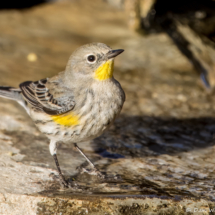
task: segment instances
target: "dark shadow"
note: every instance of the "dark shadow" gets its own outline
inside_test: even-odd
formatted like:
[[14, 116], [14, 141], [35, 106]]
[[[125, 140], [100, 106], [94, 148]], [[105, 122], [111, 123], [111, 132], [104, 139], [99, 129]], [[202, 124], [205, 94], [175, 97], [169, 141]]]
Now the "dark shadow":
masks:
[[24, 9], [28, 8], [41, 4], [46, 3], [51, 1], [49, 0], [32, 0], [28, 1], [24, 0], [17, 0], [19, 1], [13, 0], [10, 0], [6, 1], [1, 1], [0, 4], [0, 9]]
[[94, 140], [95, 146], [95, 150], [102, 156], [111, 158], [130, 157], [157, 156], [164, 154], [175, 155], [179, 153], [212, 146], [214, 144], [213, 139], [213, 133], [215, 133], [215, 119], [206, 118], [181, 119], [138, 116], [134, 117], [125, 117], [121, 116], [107, 132]]
[[166, 21], [164, 20], [171, 18], [180, 22], [188, 24], [193, 30], [200, 34], [203, 34], [211, 39], [210, 35], [215, 31], [215, 25], [211, 22], [211, 18], [215, 17], [214, 10], [215, 12], [215, 2], [210, 0], [178, 0], [174, 1], [168, 0], [157, 0], [151, 9], [148, 13], [146, 18], [141, 21], [143, 21], [142, 26], [146, 31], [150, 32], [154, 32], [159, 31], [163, 28], [159, 24]]

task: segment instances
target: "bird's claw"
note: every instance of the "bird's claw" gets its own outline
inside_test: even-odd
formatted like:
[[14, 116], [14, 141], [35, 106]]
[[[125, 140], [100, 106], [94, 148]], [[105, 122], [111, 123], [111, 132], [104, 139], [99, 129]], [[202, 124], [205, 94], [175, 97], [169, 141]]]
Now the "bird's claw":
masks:
[[80, 172], [81, 174], [86, 173], [90, 175], [94, 175], [98, 177], [100, 179], [104, 179], [105, 177], [105, 175], [100, 172], [100, 171], [95, 168], [95, 167], [91, 169], [87, 169], [83, 167], [79, 168], [80, 170]]

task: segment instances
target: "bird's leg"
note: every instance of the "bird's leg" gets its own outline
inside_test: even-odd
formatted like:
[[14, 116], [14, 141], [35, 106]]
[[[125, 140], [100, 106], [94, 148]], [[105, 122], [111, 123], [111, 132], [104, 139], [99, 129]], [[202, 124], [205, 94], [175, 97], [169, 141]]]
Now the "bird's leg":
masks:
[[69, 186], [68, 182], [66, 181], [61, 171], [59, 163], [57, 157], [57, 143], [55, 141], [51, 141], [49, 146], [50, 152], [53, 157], [54, 158], [57, 169], [59, 175], [60, 181], [63, 185], [64, 187], [68, 188]]
[[92, 168], [92, 170], [91, 171], [87, 170], [84, 168], [81, 169], [83, 170], [81, 171], [86, 172], [91, 175], [96, 175], [101, 178], [103, 179], [105, 176], [98, 170], [97, 169], [95, 166], [90, 160], [83, 152], [78, 146], [76, 143], [74, 145], [77, 150], [81, 153], [90, 165]]
[[69, 187], [68, 183], [65, 179], [61, 171], [60, 167], [57, 157], [56, 153], [55, 155], [54, 153], [53, 158], [54, 158], [57, 169], [59, 175], [60, 181], [63, 185], [64, 187], [68, 188]]

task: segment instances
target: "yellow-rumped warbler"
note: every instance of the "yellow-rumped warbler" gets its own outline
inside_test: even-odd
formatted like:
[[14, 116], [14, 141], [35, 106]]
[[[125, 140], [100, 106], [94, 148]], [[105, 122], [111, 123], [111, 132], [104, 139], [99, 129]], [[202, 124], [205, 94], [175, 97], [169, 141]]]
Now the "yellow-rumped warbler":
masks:
[[81, 150], [76, 143], [92, 139], [101, 135], [104, 130], [108, 128], [115, 118], [121, 111], [125, 98], [125, 94], [118, 81], [114, 79], [113, 74], [114, 58], [125, 50], [122, 49], [114, 50], [102, 43], [92, 43], [80, 47], [72, 54], [64, 71], [53, 77], [40, 80], [35, 82], [29, 81], [20, 84], [20, 88], [4, 87], [0, 87], [0, 96], [14, 100], [24, 107], [40, 131], [50, 139], [49, 149], [51, 154], [54, 158], [56, 164], [60, 179], [64, 186], [68, 187], [69, 185], [62, 174], [57, 157], [57, 142], [69, 143], [73, 143], [80, 153], [85, 157], [92, 167], [90, 174], [97, 174], [102, 177], [101, 173], [97, 170], [93, 164]]

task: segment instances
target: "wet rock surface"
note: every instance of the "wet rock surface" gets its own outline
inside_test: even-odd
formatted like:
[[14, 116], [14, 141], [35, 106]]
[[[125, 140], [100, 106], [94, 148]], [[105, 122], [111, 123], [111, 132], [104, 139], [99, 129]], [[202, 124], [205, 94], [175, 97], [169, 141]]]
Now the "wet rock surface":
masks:
[[114, 48], [122, 48], [126, 51], [115, 60], [115, 78], [119, 80], [126, 93], [126, 101], [121, 114], [116, 120], [112, 127], [101, 136], [89, 142], [80, 143], [79, 145], [100, 170], [108, 177], [104, 180], [100, 180], [94, 176], [90, 176], [85, 173], [81, 174], [78, 167], [86, 165], [84, 158], [70, 145], [60, 144], [59, 149], [59, 161], [63, 172], [69, 180], [78, 186], [66, 190], [61, 188], [59, 184], [55, 165], [48, 148], [49, 140], [39, 132], [23, 109], [15, 102], [0, 98], [0, 174], [0, 213], [5, 214], [182, 214], [207, 214], [215, 208], [215, 172], [215, 153], [214, 142], [215, 120], [214, 95], [206, 92], [199, 83], [199, 78], [185, 57], [181, 55], [169, 38], [164, 34], [151, 35], [144, 37], [128, 30], [123, 11], [114, 8], [102, 1], [82, 1], [58, 2], [42, 5], [26, 10], [1, 10], [0, 15], [0, 60], [1, 85], [16, 86], [22, 81], [39, 79], [52, 76], [63, 70], [72, 51], [81, 45], [91, 42], [103, 42]]

